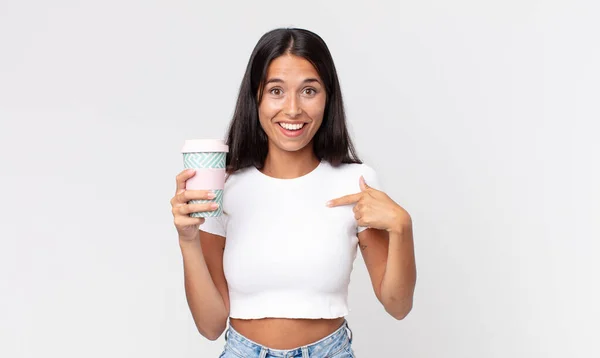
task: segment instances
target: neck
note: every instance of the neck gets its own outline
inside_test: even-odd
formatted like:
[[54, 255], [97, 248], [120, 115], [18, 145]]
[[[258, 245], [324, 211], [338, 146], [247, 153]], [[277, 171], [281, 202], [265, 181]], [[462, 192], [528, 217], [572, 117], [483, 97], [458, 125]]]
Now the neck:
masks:
[[310, 144], [301, 150], [294, 152], [287, 152], [276, 149], [270, 148], [261, 171], [265, 174], [275, 178], [284, 179], [293, 179], [307, 174], [316, 168], [319, 164], [319, 160], [312, 149], [312, 144]]

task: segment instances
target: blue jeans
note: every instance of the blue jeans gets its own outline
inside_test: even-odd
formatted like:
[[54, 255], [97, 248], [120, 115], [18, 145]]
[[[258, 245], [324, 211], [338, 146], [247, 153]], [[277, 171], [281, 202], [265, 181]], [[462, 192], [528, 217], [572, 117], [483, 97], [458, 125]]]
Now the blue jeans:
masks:
[[354, 358], [355, 356], [351, 347], [352, 339], [352, 333], [346, 320], [343, 325], [337, 330], [328, 336], [316, 342], [304, 346], [286, 350], [271, 349], [249, 340], [236, 331], [230, 326], [225, 334], [226, 344], [223, 352], [218, 358], [287, 358], [295, 357], [308, 358]]

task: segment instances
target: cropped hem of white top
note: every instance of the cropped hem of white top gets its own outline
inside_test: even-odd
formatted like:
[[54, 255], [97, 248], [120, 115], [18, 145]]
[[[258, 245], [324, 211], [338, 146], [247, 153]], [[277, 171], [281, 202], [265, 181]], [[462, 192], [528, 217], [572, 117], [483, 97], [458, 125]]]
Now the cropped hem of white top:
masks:
[[311, 294], [307, 292], [297, 291], [267, 291], [251, 294], [253, 295], [240, 295], [230, 291], [230, 317], [244, 319], [281, 318], [330, 319], [341, 317], [348, 315], [346, 295], [342, 293], [319, 293]]

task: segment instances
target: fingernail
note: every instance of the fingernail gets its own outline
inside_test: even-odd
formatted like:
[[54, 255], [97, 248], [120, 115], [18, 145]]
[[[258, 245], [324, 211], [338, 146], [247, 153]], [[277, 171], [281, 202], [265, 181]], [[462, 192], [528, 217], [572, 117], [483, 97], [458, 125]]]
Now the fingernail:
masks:
[[212, 203], [210, 207], [213, 209], [217, 209], [219, 206], [219, 204], [217, 203]]
[[177, 194], [180, 194], [184, 192], [185, 190], [186, 189], [182, 189], [178, 191]]
[[331, 207], [332, 202], [333, 201], [327, 201], [325, 205], [329, 207], [330, 205]]
[[187, 168], [187, 173], [190, 174], [195, 172], [195, 169], [190, 169], [192, 168], [188, 169]]
[[217, 195], [213, 192], [209, 192], [207, 195], [208, 199], [214, 199], [216, 196]]

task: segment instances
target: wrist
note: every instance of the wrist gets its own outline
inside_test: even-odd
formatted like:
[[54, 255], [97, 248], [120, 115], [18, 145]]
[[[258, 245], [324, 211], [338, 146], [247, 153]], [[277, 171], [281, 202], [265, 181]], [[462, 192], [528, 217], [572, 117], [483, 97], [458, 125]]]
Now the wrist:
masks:
[[[387, 231], [391, 234], [391, 233], [399, 235], [403, 235], [404, 234], [412, 231], [412, 221], [410, 217], [406, 218], [405, 216], [396, 215], [395, 214], [396, 218], [393, 223]], [[401, 218], [398, 217], [403, 217]]]
[[199, 234], [198, 234], [192, 238], [185, 237], [179, 236], [179, 244], [181, 249], [192, 248], [196, 248], [200, 245]]

